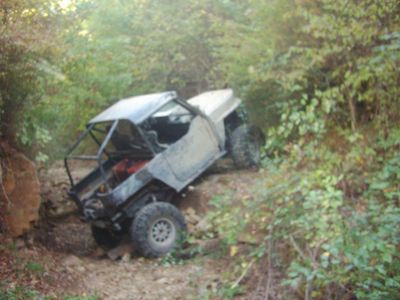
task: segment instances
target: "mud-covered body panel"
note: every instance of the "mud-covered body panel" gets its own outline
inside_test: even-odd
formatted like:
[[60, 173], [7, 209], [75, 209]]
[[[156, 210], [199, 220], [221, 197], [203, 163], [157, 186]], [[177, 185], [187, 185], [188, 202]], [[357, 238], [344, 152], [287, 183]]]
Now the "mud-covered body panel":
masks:
[[141, 169], [137, 173], [133, 174], [118, 186], [113, 191], [109, 196], [110, 201], [116, 206], [120, 205], [127, 199], [131, 197], [151, 181], [157, 180], [172, 188], [177, 192], [179, 192], [195, 179], [215, 161], [225, 154], [225, 150], [220, 148], [216, 137], [207, 121], [198, 115], [192, 122], [189, 132], [181, 139], [156, 156]]
[[191, 105], [198, 108], [206, 115], [216, 124], [222, 121], [240, 105], [241, 101], [235, 97], [233, 91], [230, 89], [226, 89], [224, 90], [219, 90], [206, 92], [189, 99], [187, 102]]
[[187, 102], [191, 105], [197, 108], [205, 114], [212, 122], [221, 141], [225, 144], [226, 138], [225, 134], [226, 132], [224, 122], [225, 118], [233, 112], [240, 106], [241, 100], [235, 97], [234, 92], [230, 89], [226, 89], [220, 90], [206, 92], [189, 99]]

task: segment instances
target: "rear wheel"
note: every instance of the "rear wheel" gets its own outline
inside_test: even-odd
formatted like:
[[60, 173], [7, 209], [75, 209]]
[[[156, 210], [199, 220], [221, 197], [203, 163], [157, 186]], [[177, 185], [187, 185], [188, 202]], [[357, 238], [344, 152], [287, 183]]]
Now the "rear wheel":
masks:
[[230, 137], [230, 152], [235, 165], [237, 168], [241, 168], [258, 167], [261, 162], [261, 154], [260, 149], [262, 145], [265, 141], [264, 140], [263, 134], [259, 128], [253, 125], [244, 124], [236, 128], [232, 133]]
[[121, 239], [120, 235], [117, 233], [109, 229], [105, 228], [103, 228], [92, 225], [91, 227], [92, 235], [94, 239], [99, 246], [102, 246], [108, 248], [112, 248], [118, 245]]
[[186, 226], [184, 218], [180, 211], [176, 207], [171, 204], [163, 202], [157, 202], [146, 205], [138, 212], [133, 222], [132, 222], [130, 234], [136, 250], [141, 255], [147, 257], [159, 257], [164, 255], [181, 245], [186, 231]]

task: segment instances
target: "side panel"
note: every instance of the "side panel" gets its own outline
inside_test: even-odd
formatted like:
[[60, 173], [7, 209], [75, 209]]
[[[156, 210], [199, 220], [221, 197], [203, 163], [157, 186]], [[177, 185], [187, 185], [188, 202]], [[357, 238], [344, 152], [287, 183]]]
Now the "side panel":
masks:
[[217, 139], [207, 120], [200, 116], [196, 116], [193, 120], [187, 134], [178, 141], [170, 146], [163, 152], [159, 154], [141, 170], [132, 175], [117, 187], [111, 194], [113, 204], [117, 206], [121, 204], [151, 181], [155, 179], [159, 180], [179, 192], [204, 171], [215, 161], [225, 154], [225, 150], [220, 150]]
[[197, 174], [199, 169], [202, 169], [210, 163], [220, 152], [217, 139], [208, 121], [201, 116], [197, 116], [193, 121], [187, 134], [177, 142], [169, 147], [163, 154], [170, 168], [177, 178], [182, 181], [185, 181]]
[[112, 191], [110, 195], [106, 197], [106, 201], [111, 201], [110, 206], [118, 206], [122, 204], [133, 195], [141, 189], [148, 183], [152, 180], [152, 176], [149, 172], [147, 166], [136, 173], [132, 175], [128, 178]]

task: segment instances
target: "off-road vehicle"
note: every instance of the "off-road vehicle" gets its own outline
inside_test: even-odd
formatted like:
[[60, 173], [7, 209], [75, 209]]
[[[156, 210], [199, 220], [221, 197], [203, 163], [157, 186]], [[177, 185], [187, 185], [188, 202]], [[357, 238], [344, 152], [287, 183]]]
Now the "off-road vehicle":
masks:
[[[71, 185], [69, 194], [76, 203], [85, 220], [91, 223], [93, 236], [98, 244], [109, 247], [116, 245], [124, 234], [128, 234], [139, 254], [148, 257], [159, 257], [171, 251], [183, 237], [186, 227], [183, 215], [172, 203], [175, 198], [218, 159], [228, 153], [232, 156], [235, 165], [240, 168], [256, 166], [260, 163], [260, 145], [263, 141], [263, 136], [260, 130], [242, 122], [238, 110], [241, 101], [234, 96], [231, 89], [206, 92], [186, 101], [178, 99], [176, 92], [166, 92], [133, 97], [121, 100], [116, 103], [89, 121], [85, 130], [68, 152], [64, 160], [66, 169]], [[89, 160], [95, 165], [87, 175], [78, 179], [73, 172], [74, 163], [70, 160]]]

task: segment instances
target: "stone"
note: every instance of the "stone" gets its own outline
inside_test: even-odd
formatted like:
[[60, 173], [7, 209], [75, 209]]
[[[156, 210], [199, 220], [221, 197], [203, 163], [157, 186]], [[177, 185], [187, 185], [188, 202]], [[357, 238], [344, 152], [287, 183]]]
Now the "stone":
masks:
[[74, 255], [68, 255], [70, 256], [66, 257], [62, 263], [62, 264], [68, 272], [73, 272], [76, 270], [80, 272], [81, 272], [85, 271], [83, 266], [81, 265], [83, 264], [81, 259]]
[[169, 282], [167, 278], [163, 277], [157, 280], [157, 282], [161, 284], [168, 284]]
[[107, 255], [106, 251], [102, 248], [101, 247], [97, 247], [95, 251], [92, 254], [93, 257], [96, 258], [100, 259], [101, 258], [105, 257]]
[[201, 219], [201, 217], [196, 214], [195, 210], [191, 207], [190, 207], [186, 209], [184, 213], [186, 221], [189, 225], [194, 225], [198, 223]]
[[15, 246], [17, 249], [21, 249], [25, 247], [26, 245], [24, 240], [20, 238], [18, 238], [15, 242]]
[[207, 217], [205, 217], [199, 221], [194, 228], [194, 230], [193, 231], [198, 234], [200, 233], [204, 233], [210, 230], [211, 228], [211, 226], [209, 222]]
[[123, 257], [124, 255], [129, 254], [129, 255], [133, 252], [133, 248], [131, 244], [122, 244], [112, 249], [107, 252], [107, 256], [112, 260], [116, 260]]
[[74, 255], [70, 255], [66, 257], [63, 262], [63, 265], [67, 267], [71, 267], [80, 266], [82, 264], [82, 260], [76, 256]]
[[86, 268], [81, 265], [80, 266], [76, 266], [76, 269], [77, 271], [82, 273], [86, 271]]
[[186, 214], [191, 216], [196, 214], [194, 209], [191, 207], [190, 207], [186, 209]]
[[124, 253], [121, 258], [121, 261], [126, 263], [129, 262], [130, 262], [131, 258], [131, 254], [129, 253]]
[[1, 143], [1, 148], [5, 154], [4, 162], [7, 166], [2, 169], [2, 182], [4, 189], [0, 194], [1, 196], [0, 204], [5, 203], [5, 210], [4, 219], [6, 228], [11, 236], [16, 237], [20, 236], [29, 231], [33, 225], [39, 218], [39, 210], [41, 202], [40, 189], [40, 184], [36, 172], [35, 164], [22, 154], [14, 150], [7, 143]]

